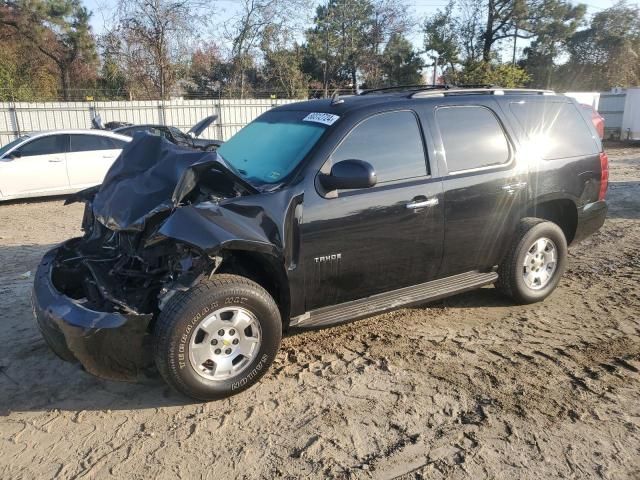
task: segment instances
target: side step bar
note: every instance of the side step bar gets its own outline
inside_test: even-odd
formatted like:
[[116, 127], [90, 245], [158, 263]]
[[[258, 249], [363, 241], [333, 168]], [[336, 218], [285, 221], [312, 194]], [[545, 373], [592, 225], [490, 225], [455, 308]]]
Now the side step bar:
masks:
[[290, 325], [305, 328], [320, 327], [362, 318], [408, 306], [436, 300], [455, 294], [475, 289], [488, 284], [494, 283], [498, 278], [498, 274], [494, 272], [483, 273], [476, 271], [472, 271], [436, 280], [413, 286], [407, 287], [336, 305], [313, 310], [291, 319]]

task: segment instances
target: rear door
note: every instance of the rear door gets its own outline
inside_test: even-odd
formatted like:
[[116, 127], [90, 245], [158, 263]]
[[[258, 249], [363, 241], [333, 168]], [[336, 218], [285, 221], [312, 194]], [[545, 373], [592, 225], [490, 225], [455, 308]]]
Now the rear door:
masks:
[[73, 188], [83, 188], [102, 183], [106, 173], [120, 153], [126, 142], [104, 136], [89, 134], [69, 134], [70, 141], [69, 152], [67, 155], [67, 167], [70, 185]]
[[444, 197], [444, 253], [440, 276], [447, 276], [478, 269], [485, 270], [499, 262], [516, 227], [521, 209], [525, 203], [527, 194], [527, 165], [516, 161], [515, 146], [505, 125], [500, 118], [498, 105], [490, 99], [475, 101], [471, 104], [463, 100], [453, 98], [444, 100], [442, 104], [434, 106], [432, 127], [437, 140], [441, 163]]
[[373, 188], [340, 191], [331, 199], [316, 192], [305, 193], [302, 231], [301, 254], [305, 272], [306, 310], [366, 297], [371, 295], [425, 282], [433, 278], [439, 269], [442, 251], [443, 221], [440, 182], [428, 167], [421, 126], [415, 113], [409, 109], [376, 114], [368, 117], [353, 127], [329, 157], [322, 171], [343, 160], [356, 159], [370, 163], [376, 171], [378, 182]]
[[64, 191], [69, 188], [69, 183], [66, 170], [66, 162], [65, 157], [67, 136], [63, 134], [52, 134], [31, 139], [8, 156], [0, 160], [0, 190], [4, 196], [21, 196], [46, 192]]

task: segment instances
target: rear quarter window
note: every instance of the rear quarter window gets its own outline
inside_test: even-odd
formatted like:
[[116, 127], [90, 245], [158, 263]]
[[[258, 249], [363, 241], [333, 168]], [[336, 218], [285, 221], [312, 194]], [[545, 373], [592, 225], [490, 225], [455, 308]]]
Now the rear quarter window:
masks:
[[527, 136], [528, 140], [527, 148], [533, 149], [540, 154], [543, 159], [549, 160], [597, 154], [598, 146], [589, 127], [580, 112], [572, 103], [558, 102], [532, 102], [523, 101], [510, 103], [510, 109]]

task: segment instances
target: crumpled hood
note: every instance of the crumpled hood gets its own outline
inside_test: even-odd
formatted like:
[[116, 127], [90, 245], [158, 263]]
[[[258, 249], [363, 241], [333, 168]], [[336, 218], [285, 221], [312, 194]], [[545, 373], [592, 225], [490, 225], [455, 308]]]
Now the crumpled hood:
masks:
[[205, 152], [182, 148], [158, 136], [142, 133], [136, 135], [133, 141], [127, 145], [107, 173], [103, 182], [92, 201], [93, 213], [97, 220], [108, 228], [115, 231], [142, 231], [145, 227], [146, 220], [160, 212], [173, 210], [193, 191], [201, 177], [207, 172], [214, 170], [224, 179], [226, 190], [233, 189], [238, 192], [255, 192], [254, 188], [231, 173], [224, 165], [215, 152]]

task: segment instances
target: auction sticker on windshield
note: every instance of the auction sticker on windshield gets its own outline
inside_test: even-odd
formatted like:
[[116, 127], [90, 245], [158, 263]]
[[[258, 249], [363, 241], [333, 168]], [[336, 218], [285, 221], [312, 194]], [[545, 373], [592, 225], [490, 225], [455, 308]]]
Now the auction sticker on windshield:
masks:
[[337, 115], [327, 113], [315, 112], [307, 115], [303, 120], [304, 121], [315, 122], [324, 124], [329, 126], [335, 123], [340, 117]]

